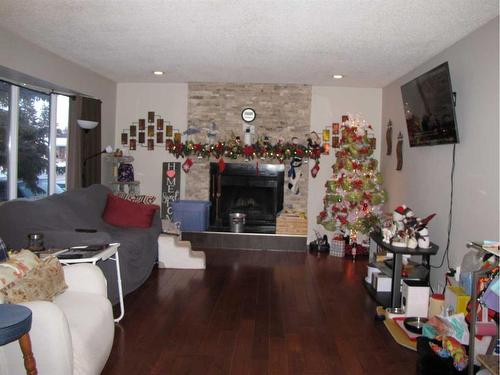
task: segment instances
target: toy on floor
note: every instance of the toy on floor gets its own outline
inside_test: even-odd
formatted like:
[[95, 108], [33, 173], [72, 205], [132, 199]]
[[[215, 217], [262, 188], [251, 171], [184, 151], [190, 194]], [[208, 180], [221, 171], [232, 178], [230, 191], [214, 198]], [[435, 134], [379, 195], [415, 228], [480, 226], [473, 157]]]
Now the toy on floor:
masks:
[[442, 347], [439, 346], [431, 342], [429, 344], [433, 351], [442, 358], [447, 358], [452, 357], [454, 367], [459, 371], [464, 370], [467, 366], [468, 358], [464, 348], [458, 341], [451, 337], [444, 336], [435, 338], [442, 342]]

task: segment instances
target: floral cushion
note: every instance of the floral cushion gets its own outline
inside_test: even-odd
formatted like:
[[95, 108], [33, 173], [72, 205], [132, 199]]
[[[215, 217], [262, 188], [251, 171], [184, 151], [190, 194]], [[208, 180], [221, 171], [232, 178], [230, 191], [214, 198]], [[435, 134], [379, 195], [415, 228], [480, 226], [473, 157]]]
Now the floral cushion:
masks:
[[120, 198], [136, 203], [140, 203], [148, 205], [151, 205], [155, 203], [156, 197], [152, 195], [142, 195], [130, 194], [122, 192], [121, 192], [114, 194]]
[[26, 275], [28, 271], [35, 267], [40, 261], [40, 260], [35, 254], [28, 250], [20, 250], [22, 251], [13, 254], [5, 261], [0, 263], [0, 288], [4, 287], [15, 281], [22, 279]]
[[64, 273], [61, 264], [57, 258], [52, 255], [41, 260], [21, 278], [12, 282], [0, 290], [0, 295], [6, 303], [18, 303], [35, 300], [52, 301], [53, 298], [68, 289], [64, 279]]

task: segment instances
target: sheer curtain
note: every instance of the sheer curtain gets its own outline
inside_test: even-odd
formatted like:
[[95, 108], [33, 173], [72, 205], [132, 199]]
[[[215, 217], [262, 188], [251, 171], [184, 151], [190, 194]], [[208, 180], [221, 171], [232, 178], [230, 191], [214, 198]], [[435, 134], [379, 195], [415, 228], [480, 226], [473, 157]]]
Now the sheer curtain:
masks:
[[[68, 143], [67, 180], [68, 190], [72, 190], [80, 187], [84, 187], [101, 182], [101, 156], [94, 157], [87, 160], [83, 170], [83, 164], [87, 158], [100, 152], [101, 150], [101, 101], [86, 97], [76, 96], [70, 103], [69, 139]], [[86, 132], [79, 127], [77, 123], [77, 119], [96, 121], [100, 124], [95, 128]]]

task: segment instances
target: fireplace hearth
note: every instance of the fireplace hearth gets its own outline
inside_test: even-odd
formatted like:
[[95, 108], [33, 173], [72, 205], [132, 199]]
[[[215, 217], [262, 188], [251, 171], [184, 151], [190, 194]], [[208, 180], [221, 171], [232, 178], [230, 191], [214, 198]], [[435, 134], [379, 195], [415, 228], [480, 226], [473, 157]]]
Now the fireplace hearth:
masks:
[[229, 214], [238, 212], [246, 214], [246, 222], [245, 231], [251, 233], [275, 233], [276, 227], [276, 215], [283, 209], [284, 165], [264, 164], [258, 166], [258, 171], [255, 164], [245, 163], [229, 163], [225, 165], [224, 173], [219, 173], [218, 163], [210, 163], [210, 198], [211, 202], [210, 215], [210, 231], [230, 231]]

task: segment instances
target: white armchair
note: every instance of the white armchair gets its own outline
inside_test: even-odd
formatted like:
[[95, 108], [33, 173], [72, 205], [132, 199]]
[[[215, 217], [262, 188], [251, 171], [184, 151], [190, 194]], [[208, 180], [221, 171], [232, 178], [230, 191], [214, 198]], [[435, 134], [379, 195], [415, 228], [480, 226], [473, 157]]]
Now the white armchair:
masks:
[[[96, 265], [82, 263], [63, 267], [65, 278], [68, 288], [65, 292], [55, 298], [53, 302], [37, 301], [22, 303], [32, 310], [32, 327], [30, 333], [33, 353], [35, 358], [39, 375], [95, 375], [100, 374], [105, 365], [111, 351], [114, 335], [114, 325], [112, 307], [107, 297], [106, 288], [106, 281], [102, 272]], [[21, 374], [25, 373], [21, 350], [17, 342], [13, 342], [0, 348], [0, 374]]]

